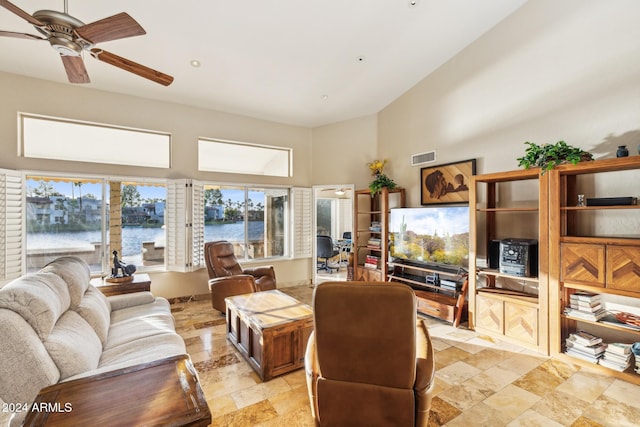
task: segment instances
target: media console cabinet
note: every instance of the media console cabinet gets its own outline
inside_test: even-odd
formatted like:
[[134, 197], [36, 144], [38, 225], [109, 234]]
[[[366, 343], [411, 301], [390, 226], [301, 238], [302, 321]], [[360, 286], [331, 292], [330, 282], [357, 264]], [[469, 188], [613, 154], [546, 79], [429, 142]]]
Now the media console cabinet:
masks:
[[[418, 312], [449, 322], [456, 328], [468, 315], [466, 297], [468, 286], [468, 275], [464, 270], [457, 271], [445, 269], [428, 268], [412, 264], [394, 262], [390, 264], [393, 270], [387, 280], [406, 284], [412, 287], [416, 295]], [[454, 286], [443, 286], [442, 280]], [[428, 278], [436, 278], [431, 280]]]

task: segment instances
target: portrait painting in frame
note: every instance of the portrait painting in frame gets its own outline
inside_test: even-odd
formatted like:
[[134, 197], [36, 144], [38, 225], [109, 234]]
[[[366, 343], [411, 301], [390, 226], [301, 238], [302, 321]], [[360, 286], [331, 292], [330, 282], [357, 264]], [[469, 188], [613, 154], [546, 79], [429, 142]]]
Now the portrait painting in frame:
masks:
[[421, 168], [420, 172], [421, 186], [421, 205], [441, 204], [448, 203], [452, 204], [469, 202], [469, 193], [470, 177], [476, 174], [476, 159], [472, 159], [463, 161]]

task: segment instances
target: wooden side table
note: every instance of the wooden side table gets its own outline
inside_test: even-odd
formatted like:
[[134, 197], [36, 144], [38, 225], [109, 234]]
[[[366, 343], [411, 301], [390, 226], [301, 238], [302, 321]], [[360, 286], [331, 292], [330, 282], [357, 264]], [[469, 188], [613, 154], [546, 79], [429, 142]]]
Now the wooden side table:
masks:
[[100, 278], [92, 279], [91, 284], [97, 287], [105, 296], [109, 296], [130, 293], [146, 291], [150, 291], [151, 280], [148, 274], [133, 274], [133, 280], [126, 282], [114, 283], [108, 282]]
[[181, 355], [168, 358], [49, 386], [40, 391], [25, 421], [24, 426], [102, 426], [111, 425], [132, 426], [136, 425], [155, 426], [163, 425], [180, 426], [208, 426], [211, 421], [211, 413], [198, 380], [196, 372], [188, 355]]

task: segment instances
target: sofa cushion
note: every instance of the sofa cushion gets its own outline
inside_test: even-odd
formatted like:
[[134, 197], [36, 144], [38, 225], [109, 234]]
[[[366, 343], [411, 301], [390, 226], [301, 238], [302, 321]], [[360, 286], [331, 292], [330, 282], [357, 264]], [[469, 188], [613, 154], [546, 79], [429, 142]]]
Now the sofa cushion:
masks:
[[60, 318], [44, 343], [45, 347], [58, 368], [60, 372], [60, 380], [77, 374], [95, 369], [98, 365], [102, 351], [102, 345], [97, 335], [90, 325], [77, 313], [73, 311], [67, 311]]
[[99, 363], [99, 368], [109, 367], [109, 370], [141, 363], [145, 363], [169, 357], [186, 353], [185, 343], [180, 336], [176, 332], [171, 332], [146, 337], [125, 343], [115, 347], [104, 350]]
[[175, 332], [175, 328], [173, 318], [170, 313], [158, 313], [147, 315], [134, 317], [116, 322], [111, 324], [108, 338], [103, 347], [103, 351], [116, 347], [123, 344], [143, 338], [164, 333]]
[[35, 331], [41, 340], [45, 340], [61, 315], [69, 308], [70, 298], [66, 284], [60, 276], [52, 273], [32, 273], [17, 279], [6, 285], [0, 293], [0, 308], [5, 308], [13, 311], [23, 317]]
[[90, 267], [85, 261], [80, 258], [72, 256], [65, 256], [58, 258], [45, 266], [41, 271], [54, 273], [61, 277], [67, 284], [71, 300], [71, 307], [74, 308], [80, 304], [83, 296], [89, 285], [90, 279]]
[[[170, 314], [170, 304], [165, 298], [159, 297], [154, 297], [151, 302], [139, 305], [134, 305], [124, 308], [116, 310], [117, 309], [112, 309], [111, 316], [111, 324], [113, 325], [124, 320], [155, 315], [159, 315]], [[113, 303], [111, 307], [115, 307]], [[129, 295], [136, 295], [134, 294], [126, 294]]]
[[93, 328], [101, 342], [104, 345], [107, 339], [109, 331], [111, 306], [105, 295], [91, 284], [84, 295], [81, 302], [74, 310]]

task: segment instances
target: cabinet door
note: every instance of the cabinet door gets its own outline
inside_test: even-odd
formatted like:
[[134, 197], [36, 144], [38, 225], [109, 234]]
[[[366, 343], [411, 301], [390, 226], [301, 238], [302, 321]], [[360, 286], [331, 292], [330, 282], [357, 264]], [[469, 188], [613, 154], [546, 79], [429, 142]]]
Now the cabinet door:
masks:
[[606, 288], [635, 292], [640, 292], [640, 247], [634, 246], [608, 245], [606, 252]]
[[538, 309], [535, 307], [528, 306], [509, 301], [505, 301], [504, 305], [505, 319], [505, 335], [525, 343], [536, 345], [538, 344]]
[[604, 287], [605, 281], [605, 246], [600, 244], [561, 243], [561, 280], [567, 282], [582, 283], [594, 286]]
[[477, 326], [492, 331], [502, 334], [504, 330], [504, 312], [503, 301], [485, 297], [480, 294], [478, 294], [476, 298], [476, 307], [477, 313], [476, 318]]

